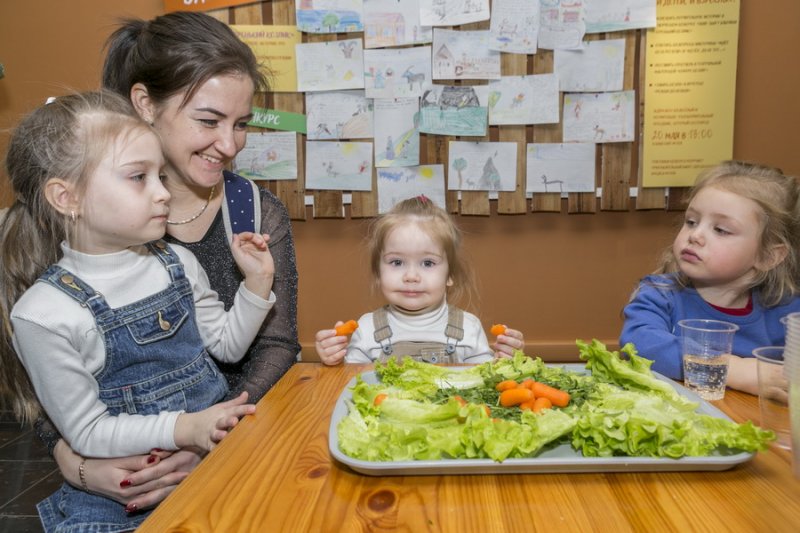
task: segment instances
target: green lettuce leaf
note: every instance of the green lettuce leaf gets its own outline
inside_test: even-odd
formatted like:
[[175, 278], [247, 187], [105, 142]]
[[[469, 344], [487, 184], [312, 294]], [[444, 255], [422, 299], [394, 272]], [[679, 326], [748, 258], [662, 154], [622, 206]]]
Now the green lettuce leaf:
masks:
[[628, 390], [655, 393], [663, 398], [677, 409], [685, 411], [695, 411], [699, 404], [681, 395], [668, 383], [655, 377], [650, 369], [653, 362], [638, 355], [634, 346], [630, 342], [619, 350], [628, 356], [627, 360], [623, 359], [619, 352], [607, 350], [605, 345], [594, 338], [590, 344], [577, 340], [581, 359], [586, 361], [586, 368], [591, 371], [593, 379], [597, 381], [615, 384]]

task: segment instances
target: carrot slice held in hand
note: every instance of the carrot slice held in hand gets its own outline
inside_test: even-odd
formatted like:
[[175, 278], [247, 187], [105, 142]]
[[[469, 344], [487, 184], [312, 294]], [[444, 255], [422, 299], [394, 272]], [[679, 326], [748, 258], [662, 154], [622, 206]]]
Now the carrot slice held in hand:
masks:
[[501, 324], [493, 324], [490, 329], [490, 333], [495, 336], [497, 336], [505, 334], [507, 328], [505, 325]]
[[340, 325], [335, 328], [336, 334], [340, 336], [344, 336], [352, 334], [358, 327], [358, 323], [354, 320], [348, 320], [348, 321]]

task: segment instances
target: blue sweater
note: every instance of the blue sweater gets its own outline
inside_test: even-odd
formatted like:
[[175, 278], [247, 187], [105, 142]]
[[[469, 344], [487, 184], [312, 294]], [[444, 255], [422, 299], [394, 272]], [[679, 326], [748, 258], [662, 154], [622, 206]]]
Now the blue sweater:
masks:
[[753, 294], [753, 311], [745, 316], [736, 316], [727, 314], [714, 308], [701, 297], [694, 288], [679, 288], [674, 282], [674, 275], [646, 276], [641, 282], [634, 298], [624, 309], [625, 320], [620, 338], [620, 345], [633, 342], [640, 356], [653, 360], [652, 370], [674, 379], [683, 379], [680, 333], [677, 329], [678, 321], [684, 319], [709, 319], [726, 321], [740, 326], [734, 335], [733, 354], [742, 357], [752, 357], [752, 351], [759, 346], [783, 345], [785, 341], [785, 329], [780, 319], [790, 313], [800, 311], [800, 297], [793, 297], [787, 303], [768, 308], [761, 305], [757, 290]]

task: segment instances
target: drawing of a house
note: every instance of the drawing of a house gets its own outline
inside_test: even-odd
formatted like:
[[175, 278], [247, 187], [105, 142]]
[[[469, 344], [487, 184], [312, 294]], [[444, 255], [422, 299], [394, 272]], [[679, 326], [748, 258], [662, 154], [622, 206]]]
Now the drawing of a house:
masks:
[[370, 42], [371, 46], [382, 47], [389, 46], [393, 46], [405, 44], [405, 20], [402, 13], [375, 13], [370, 15], [365, 19], [364, 26], [365, 38]]
[[442, 45], [435, 54], [434, 59], [435, 63], [440, 74], [448, 74], [455, 75], [455, 58], [446, 45]]

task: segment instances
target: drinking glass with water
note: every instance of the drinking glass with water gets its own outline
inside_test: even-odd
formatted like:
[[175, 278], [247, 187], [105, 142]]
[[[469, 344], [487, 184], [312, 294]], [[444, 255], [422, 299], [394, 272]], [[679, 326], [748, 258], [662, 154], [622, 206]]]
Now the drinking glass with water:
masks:
[[735, 330], [739, 329], [737, 325], [724, 321], [701, 319], [687, 319], [678, 322], [682, 339], [683, 355], [684, 385], [705, 400], [719, 400], [724, 397], [727, 378], [729, 358], [731, 354]]

